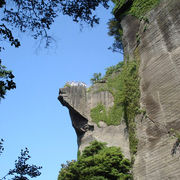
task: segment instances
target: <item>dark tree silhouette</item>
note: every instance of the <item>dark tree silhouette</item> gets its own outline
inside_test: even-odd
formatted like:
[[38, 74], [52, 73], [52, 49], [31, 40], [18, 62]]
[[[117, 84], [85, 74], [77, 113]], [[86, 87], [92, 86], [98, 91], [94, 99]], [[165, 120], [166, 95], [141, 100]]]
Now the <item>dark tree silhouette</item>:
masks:
[[[9, 1], [8, 0], [4, 1], [0, 1], [0, 8], [3, 9], [3, 16], [0, 21], [17, 28], [22, 32], [30, 31], [35, 39], [39, 37], [46, 39], [46, 46], [48, 46], [50, 42], [51, 37], [49, 36], [47, 32], [50, 28], [51, 24], [53, 23], [55, 18], [60, 14], [71, 16], [75, 22], [80, 22], [78, 21], [84, 22], [88, 24], [93, 27], [94, 23], [99, 23], [99, 18], [93, 13], [100, 4], [107, 8], [108, 8], [108, 0], [90, 0], [92, 1], [86, 0], [45, 0], [13, 0]], [[6, 27], [3, 23], [2, 26]]]
[[3, 144], [4, 140], [2, 138], [0, 141], [0, 156], [4, 150]]
[[[1, 12], [0, 25], [0, 41], [5, 41], [10, 42], [11, 46], [15, 46], [16, 48], [20, 46], [20, 41], [16, 38], [14, 38], [13, 32], [15, 28], [23, 32], [27, 32], [31, 33], [34, 39], [40, 39], [40, 42], [45, 42], [45, 47], [49, 46], [53, 39], [48, 33], [48, 29], [49, 30], [56, 17], [60, 14], [67, 15], [72, 17], [73, 21], [78, 22], [84, 22], [88, 24], [92, 27], [99, 22], [99, 18], [95, 15], [95, 11], [98, 6], [101, 5], [105, 8], [108, 8], [108, 0], [90, 0], [92, 1], [86, 0], [53, 0], [0, 0], [0, 8]], [[13, 82], [14, 75], [9, 71], [0, 63], [0, 100], [5, 97], [6, 91], [16, 88], [14, 81]], [[0, 44], [0, 53], [4, 48]]]
[[5, 66], [4, 67], [1, 63], [1, 59], [0, 62], [0, 101], [2, 97], [3, 98], [4, 98], [7, 90], [10, 90], [16, 88], [16, 85], [14, 81], [13, 82], [14, 74], [13, 76], [12, 71], [8, 71]]
[[92, 141], [89, 146], [87, 146], [79, 157], [77, 161], [73, 160], [71, 161], [67, 161], [67, 164], [63, 164], [61, 165], [62, 167], [60, 172], [59, 173], [58, 180], [120, 180], [120, 179], [124, 180], [128, 180], [132, 179], [131, 168], [131, 164], [129, 160], [125, 158], [124, 157], [119, 147], [108, 147], [103, 143], [95, 141]]
[[[12, 180], [29, 180], [29, 177], [32, 178], [36, 177], [41, 175], [41, 172], [39, 171], [42, 167], [41, 166], [31, 165], [27, 164], [27, 161], [31, 158], [29, 154], [29, 151], [26, 147], [25, 150], [21, 150], [21, 154], [15, 162], [15, 168], [10, 170], [9, 171], [5, 176], [1, 179], [0, 180], [6, 180], [8, 176], [8, 180], [10, 175], [11, 179]], [[1, 146], [3, 149], [2, 142], [3, 142], [1, 139], [0, 144], [0, 152], [2, 152], [1, 150]]]
[[109, 20], [108, 25], [109, 32], [108, 33], [109, 36], [113, 36], [114, 37], [114, 41], [111, 47], [108, 48], [114, 52], [124, 53], [123, 52], [122, 36], [123, 33], [122, 28], [120, 23], [117, 19], [113, 18]]

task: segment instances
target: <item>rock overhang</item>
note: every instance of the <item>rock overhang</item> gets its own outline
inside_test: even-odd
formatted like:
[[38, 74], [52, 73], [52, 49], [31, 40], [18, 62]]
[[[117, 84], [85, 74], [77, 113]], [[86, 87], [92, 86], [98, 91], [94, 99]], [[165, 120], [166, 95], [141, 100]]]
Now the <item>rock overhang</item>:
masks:
[[103, 142], [106, 142], [108, 146], [116, 146], [121, 147], [124, 154], [127, 158], [130, 158], [129, 149], [128, 135], [126, 130], [126, 125], [123, 123], [117, 126], [112, 125], [108, 126], [103, 123], [103, 118], [99, 126], [94, 122], [92, 121], [90, 113], [92, 108], [96, 107], [100, 103], [104, 105], [108, 109], [114, 105], [114, 100], [113, 96], [110, 92], [106, 90], [102, 91], [98, 91], [101, 87], [102, 83], [96, 84], [90, 87], [89, 91], [84, 84], [80, 83], [66, 83], [65, 87], [59, 89], [59, 94], [58, 98], [61, 104], [69, 109], [71, 119], [73, 128], [74, 128], [77, 135], [77, 140], [78, 148], [81, 152], [91, 142], [95, 140]]

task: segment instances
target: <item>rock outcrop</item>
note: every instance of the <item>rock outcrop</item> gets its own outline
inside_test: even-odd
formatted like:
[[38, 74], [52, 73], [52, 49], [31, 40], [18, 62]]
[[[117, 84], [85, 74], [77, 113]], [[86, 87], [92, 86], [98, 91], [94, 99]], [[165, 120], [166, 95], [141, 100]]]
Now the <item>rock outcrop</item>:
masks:
[[90, 91], [84, 86], [80, 83], [69, 83], [66, 87], [60, 88], [59, 92], [59, 96], [58, 98], [62, 105], [66, 106], [69, 110], [70, 115], [72, 122], [72, 124], [76, 132], [77, 136], [77, 141], [80, 152], [94, 140], [100, 141], [102, 142], [106, 142], [108, 146], [116, 146], [121, 147], [122, 151], [127, 158], [130, 158], [129, 149], [129, 145], [128, 134], [124, 122], [117, 126], [107, 126], [103, 121], [99, 123], [99, 127], [98, 125], [92, 121], [90, 114], [91, 109], [95, 107], [101, 102], [107, 109], [113, 106], [113, 101], [114, 99], [111, 93], [107, 91], [98, 91], [99, 87], [98, 83], [92, 87]]
[[[148, 18], [148, 23], [141, 21], [133, 16], [129, 15], [125, 16], [121, 21], [121, 25], [123, 30], [123, 40], [125, 59], [133, 60], [136, 59], [140, 60], [140, 67], [139, 71], [141, 96], [140, 101], [141, 107], [146, 110], [146, 115], [143, 119], [140, 115], [136, 117], [136, 131], [138, 142], [137, 152], [135, 156], [135, 161], [133, 167], [134, 180], [153, 180], [180, 179], [180, 153], [172, 153], [173, 146], [177, 139], [173, 137], [171, 130], [172, 129], [180, 132], [180, 0], [162, 0], [157, 7], [156, 7], [145, 16]], [[101, 122], [99, 127], [93, 122], [90, 116], [90, 110], [101, 102], [107, 109], [113, 105], [113, 96], [107, 91], [97, 92], [98, 84], [93, 86], [90, 92], [87, 91], [86, 87], [81, 85], [75, 86], [70, 86], [60, 89], [59, 101], [69, 109], [73, 126], [77, 132], [79, 149], [83, 150], [91, 141], [95, 139], [99, 141], [107, 142], [109, 146], [120, 146], [126, 157], [130, 157], [129, 152], [129, 142], [125, 124], [122, 123], [117, 126], [107, 126], [105, 123]], [[131, 1], [126, 1], [131, 3]]]
[[[131, 59], [136, 58], [140, 58], [140, 68], [139, 72], [141, 79], [140, 85], [141, 91], [141, 104], [146, 111], [148, 117], [141, 122], [137, 120], [137, 133], [139, 141], [137, 155], [135, 159], [134, 170], [134, 179], [154, 179], [158, 180], [167, 179], [180, 179], [180, 159], [179, 161], [180, 154], [176, 154], [172, 156], [171, 151], [176, 140], [177, 139], [172, 139], [171, 133], [171, 129], [178, 130], [180, 133], [180, 0], [165, 0], [160, 3], [158, 7], [151, 11], [147, 16], [149, 20], [149, 22], [146, 32], [143, 31], [144, 23], [137, 22], [133, 17], [127, 16], [122, 21], [122, 26], [125, 33], [124, 39], [126, 51], [125, 52], [129, 54]], [[131, 22], [134, 22], [138, 30], [133, 36], [129, 31], [132, 27]], [[136, 46], [136, 33], [139, 33], [140, 39], [140, 44]]]

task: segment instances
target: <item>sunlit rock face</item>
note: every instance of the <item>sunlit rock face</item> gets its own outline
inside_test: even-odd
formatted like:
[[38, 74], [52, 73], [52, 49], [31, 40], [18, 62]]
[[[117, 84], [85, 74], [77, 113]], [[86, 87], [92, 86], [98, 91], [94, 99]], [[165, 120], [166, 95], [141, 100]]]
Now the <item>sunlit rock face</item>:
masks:
[[[148, 24], [145, 24], [144, 21], [140, 21], [136, 18], [129, 15], [125, 16], [121, 21], [121, 25], [123, 29], [123, 40], [125, 59], [131, 60], [136, 59], [140, 60], [140, 67], [139, 71], [141, 96], [140, 101], [141, 107], [146, 110], [146, 117], [138, 116], [136, 119], [136, 133], [139, 140], [133, 168], [134, 180], [166, 180], [170, 179], [175, 180], [180, 180], [180, 152], [178, 151], [172, 155], [172, 150], [177, 138], [173, 137], [171, 128], [180, 132], [180, 0], [162, 0], [159, 5], [147, 14]], [[64, 88], [60, 89], [59, 98], [60, 102], [69, 109], [73, 127], [74, 127], [77, 134], [79, 150], [83, 150], [91, 141], [95, 140], [106, 142], [110, 146], [120, 146], [126, 157], [129, 157], [129, 147], [128, 134], [123, 123], [118, 126], [107, 126], [105, 123], [101, 122], [99, 127], [93, 122], [90, 116], [90, 110], [98, 105], [98, 103], [102, 103], [107, 108], [112, 107], [113, 103], [113, 97], [108, 91], [98, 91], [98, 84], [93, 86], [89, 92], [84, 84], [71, 84]]]
[[[146, 31], [144, 31], [145, 24], [139, 21], [134, 17], [130, 16], [126, 16], [121, 23], [123, 29], [124, 35], [123, 39], [125, 51], [125, 56], [132, 60], [136, 58], [140, 59], [140, 68], [139, 72], [141, 79], [141, 105], [146, 110], [147, 118], [145, 118], [141, 121], [137, 119], [137, 133], [139, 141], [137, 154], [135, 160], [133, 172], [134, 174], [134, 179], [140, 180], [151, 179], [157, 180], [176, 179], [180, 179], [180, 153], [177, 153], [172, 156], [171, 151], [176, 140], [176, 138], [172, 138], [171, 128], [180, 132], [180, 0], [162, 0], [158, 7], [154, 9], [146, 15], [149, 21]], [[136, 35], [136, 34], [139, 33], [140, 41], [138, 45]]]
[[72, 122], [72, 124], [75, 130], [77, 135], [77, 139], [79, 150], [82, 151], [85, 147], [89, 145], [89, 143], [95, 140], [103, 142], [106, 142], [108, 146], [116, 146], [120, 147], [124, 155], [128, 158], [130, 158], [129, 149], [129, 144], [128, 135], [125, 124], [123, 123], [117, 126], [107, 126], [103, 121], [99, 123], [99, 126], [91, 120], [90, 113], [91, 109], [95, 107], [101, 102], [106, 108], [112, 107], [114, 103], [113, 102], [114, 98], [113, 98], [112, 94], [107, 91], [103, 91], [99, 92], [98, 89], [99, 89], [98, 84], [92, 86], [90, 91], [87, 90], [86, 86], [80, 83], [70, 83], [65, 87], [60, 89], [58, 98], [62, 105], [66, 106], [69, 110], [70, 115]]

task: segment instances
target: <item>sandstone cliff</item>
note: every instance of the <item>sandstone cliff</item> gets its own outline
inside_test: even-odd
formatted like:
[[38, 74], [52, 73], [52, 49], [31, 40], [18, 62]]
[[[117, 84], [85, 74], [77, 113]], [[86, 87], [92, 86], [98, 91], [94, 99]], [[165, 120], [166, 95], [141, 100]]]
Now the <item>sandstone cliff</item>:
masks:
[[[124, 16], [120, 21], [123, 31], [123, 43], [125, 56], [125, 60], [133, 61], [137, 58], [140, 62], [139, 72], [140, 80], [140, 90], [141, 94], [140, 101], [141, 108], [145, 110], [146, 116], [137, 115], [135, 119], [136, 127], [136, 134], [138, 141], [137, 150], [133, 167], [133, 171], [134, 179], [140, 180], [149, 179], [161, 180], [164, 179], [180, 179], [180, 153], [171, 153], [177, 139], [173, 137], [172, 129], [180, 132], [180, 0], [162, 0], [154, 9], [147, 13], [145, 17], [149, 21], [142, 20], [130, 15]], [[108, 125], [102, 121], [98, 125], [92, 121], [91, 115], [91, 109], [102, 103], [107, 109], [112, 107], [114, 103], [114, 96], [108, 91], [99, 91], [100, 86], [104, 83], [94, 84], [89, 92], [84, 85], [80, 84], [71, 84], [59, 90], [59, 99], [62, 104], [68, 107], [72, 121], [72, 124], [77, 134], [79, 150], [83, 150], [91, 141], [96, 140], [106, 142], [110, 146], [120, 146], [126, 157], [130, 158], [129, 137], [126, 125], [123, 120], [119, 125]], [[130, 3], [125, 5], [130, 6], [132, 2], [126, 1]], [[127, 8], [123, 7], [122, 11]]]
[[[153, 10], [147, 14], [149, 21], [148, 27], [146, 31], [143, 31], [144, 23], [139, 21], [131, 16], [126, 16], [121, 22], [123, 28], [124, 36], [125, 51], [132, 59], [138, 57], [140, 60], [140, 68], [139, 72], [141, 79], [140, 83], [141, 95], [140, 103], [146, 109], [147, 117], [142, 122], [137, 119], [137, 134], [139, 142], [133, 170], [135, 179], [180, 179], [180, 159], [179, 161], [180, 154], [176, 154], [172, 156], [171, 151], [176, 140], [177, 139], [172, 139], [171, 128], [180, 131], [180, 1], [176, 0], [164, 0]], [[136, 36], [138, 32], [141, 40], [137, 47]], [[133, 35], [131, 32], [132, 24], [136, 27]]]
[[72, 122], [72, 124], [76, 132], [79, 150], [81, 151], [87, 146], [88, 146], [91, 141], [95, 140], [103, 142], [106, 142], [108, 146], [120, 146], [123, 152], [126, 157], [130, 158], [129, 149], [129, 144], [128, 135], [125, 124], [123, 122], [117, 126], [112, 125], [108, 126], [102, 120], [98, 125], [92, 121], [90, 114], [91, 109], [95, 107], [101, 102], [106, 108], [113, 106], [113, 97], [111, 93], [107, 91], [98, 91], [100, 85], [97, 84], [93, 86], [91, 91], [88, 92], [88, 88], [80, 83], [72, 83], [65, 87], [60, 89], [58, 98], [62, 105], [66, 106], [69, 110], [70, 115]]

